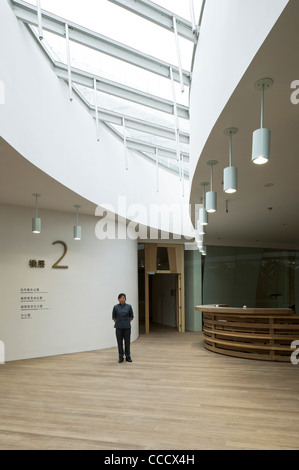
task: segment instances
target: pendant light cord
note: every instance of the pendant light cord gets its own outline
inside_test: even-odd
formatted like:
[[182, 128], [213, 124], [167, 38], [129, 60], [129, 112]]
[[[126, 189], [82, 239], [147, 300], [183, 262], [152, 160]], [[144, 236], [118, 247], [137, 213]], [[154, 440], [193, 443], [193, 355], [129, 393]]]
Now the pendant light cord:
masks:
[[261, 128], [263, 128], [264, 118], [264, 89], [265, 85], [263, 83], [262, 87], [261, 98]]
[[36, 198], [36, 218], [38, 218], [38, 214], [37, 201], [37, 195], [35, 196]]
[[230, 130], [229, 135], [229, 166], [231, 166], [232, 162], [232, 133]]

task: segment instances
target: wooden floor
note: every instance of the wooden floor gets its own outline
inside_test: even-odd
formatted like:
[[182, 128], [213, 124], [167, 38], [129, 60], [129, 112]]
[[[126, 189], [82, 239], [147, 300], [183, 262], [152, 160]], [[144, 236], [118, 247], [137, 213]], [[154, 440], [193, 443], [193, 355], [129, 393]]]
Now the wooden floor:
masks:
[[118, 363], [116, 348], [98, 351], [12, 362], [0, 366], [0, 449], [75, 449], [134, 450], [145, 449], [154, 450], [247, 449], [299, 449], [299, 366], [286, 363], [273, 363], [226, 357], [204, 350], [202, 333], [179, 333], [163, 328], [141, 337], [132, 346], [133, 363]]

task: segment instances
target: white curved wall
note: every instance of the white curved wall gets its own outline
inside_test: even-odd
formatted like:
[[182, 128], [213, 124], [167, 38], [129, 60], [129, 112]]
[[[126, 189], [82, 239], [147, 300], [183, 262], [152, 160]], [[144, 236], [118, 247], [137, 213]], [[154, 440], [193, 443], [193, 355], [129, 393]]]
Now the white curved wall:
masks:
[[[132, 326], [132, 341], [137, 340], [139, 333], [138, 310], [138, 287], [137, 242], [132, 240], [98, 240], [95, 235], [96, 217], [81, 215], [82, 241], [73, 240], [72, 235], [74, 220], [73, 214], [59, 212], [40, 210], [39, 215], [42, 220], [42, 232], [38, 235], [31, 233], [32, 209], [10, 205], [0, 205], [0, 215], [1, 223], [0, 232], [1, 246], [0, 257], [1, 277], [0, 292], [1, 298], [0, 321], [0, 340], [5, 344], [5, 362], [15, 360], [116, 347], [116, 341], [112, 318], [112, 307], [118, 302], [117, 297], [120, 292], [126, 292], [128, 303], [132, 304], [135, 316]], [[60, 239], [67, 244], [68, 250], [60, 265], [66, 265], [69, 269], [53, 269], [52, 266], [63, 253], [62, 245], [52, 243]], [[33, 268], [28, 265], [30, 260], [44, 260], [45, 268]], [[114, 359], [118, 360], [117, 348]], [[22, 297], [31, 297], [22, 301]], [[41, 300], [35, 298], [41, 296]]]
[[252, 0], [248, 1], [232, 0], [210, 0], [206, 2], [198, 44], [195, 56], [192, 77], [192, 84], [190, 96], [190, 184], [191, 184], [198, 161], [205, 144], [219, 116], [252, 60], [287, 4], [289, 0]]
[[[32, 210], [23, 207], [0, 205], [1, 223], [0, 231], [2, 248], [0, 256], [1, 271], [5, 277], [1, 281], [1, 296], [0, 339], [5, 345], [6, 361], [105, 348], [116, 346], [115, 333], [111, 319], [112, 307], [116, 302], [119, 291], [126, 291], [128, 302], [132, 304], [136, 317], [132, 325], [132, 342], [138, 337], [138, 294], [137, 241], [129, 237], [124, 239], [100, 240], [96, 232], [96, 218], [80, 214], [80, 222], [84, 235], [80, 242], [76, 242], [71, 238], [74, 215], [38, 209], [43, 222], [42, 234], [36, 236], [31, 233]], [[101, 126], [101, 140], [97, 143], [94, 120], [77, 100], [69, 101], [67, 85], [57, 78], [45, 56], [24, 25], [17, 21], [7, 1], [0, 1], [0, 58], [1, 70], [0, 81], [3, 86], [4, 104], [0, 103], [0, 134], [6, 142], [28, 161], [59, 182], [81, 196], [97, 205], [113, 208], [124, 217], [128, 215], [119, 204], [119, 197], [125, 196], [127, 208], [136, 208], [136, 204], [147, 210], [131, 213], [135, 223], [147, 224], [151, 222], [154, 227], [167, 231], [169, 220], [149, 218], [151, 205], [164, 203], [168, 207], [179, 208], [184, 218], [184, 235], [193, 234], [189, 216], [189, 192], [186, 184], [184, 198], [178, 178], [161, 170], [159, 183], [160, 191], [156, 192], [156, 168], [133, 152], [129, 152], [129, 171], [125, 171], [123, 145], [108, 131]], [[32, 317], [22, 319], [21, 292], [23, 288], [40, 288], [47, 292], [48, 311], [32, 311]], [[66, 270], [54, 270], [51, 266], [57, 258], [57, 248], [51, 244], [57, 239], [67, 242], [69, 249], [65, 260], [70, 267]], [[44, 259], [47, 266], [43, 269], [35, 269], [28, 266], [29, 259]]]
[[[18, 21], [7, 2], [3, 1], [0, 4], [0, 47], [1, 79], [5, 86], [5, 105], [0, 107], [0, 127], [2, 137], [24, 157], [39, 168], [73, 191], [100, 206], [108, 203], [117, 209], [119, 195], [126, 195], [128, 206], [137, 203], [142, 204], [149, 212], [151, 203], [177, 204], [181, 207], [189, 203], [189, 191], [186, 183], [185, 197], [182, 196], [181, 184], [178, 178], [165, 171], [160, 171], [160, 192], [156, 193], [156, 167], [133, 152], [128, 151], [129, 159], [129, 170], [125, 171], [124, 146], [106, 128], [100, 127], [100, 143], [96, 139], [94, 120], [76, 99], [70, 102], [68, 96], [68, 86], [56, 77], [43, 53], [23, 24]], [[189, 236], [191, 228], [190, 223], [185, 232]], [[163, 231], [169, 227], [160, 226]], [[139, 221], [144, 224], [144, 218]]]

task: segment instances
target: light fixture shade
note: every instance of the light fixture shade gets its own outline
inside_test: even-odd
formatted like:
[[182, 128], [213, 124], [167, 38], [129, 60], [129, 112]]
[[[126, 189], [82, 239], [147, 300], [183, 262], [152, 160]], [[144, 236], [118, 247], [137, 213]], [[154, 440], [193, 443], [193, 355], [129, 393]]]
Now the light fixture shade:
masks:
[[208, 223], [208, 214], [206, 209], [204, 208], [200, 208], [199, 211], [199, 221], [200, 225], [207, 225]]
[[201, 235], [205, 235], [206, 231], [205, 230], [205, 225], [202, 225], [200, 222], [200, 220], [198, 220], [197, 225], [197, 242], [199, 239], [202, 240], [199, 236]]
[[41, 231], [41, 219], [36, 217], [32, 218], [32, 232], [35, 233], [40, 233]]
[[223, 188], [226, 193], [232, 193], [236, 192], [237, 188], [237, 167], [231, 166], [224, 168], [224, 183]]
[[205, 227], [207, 226], [199, 224], [198, 230], [198, 234], [201, 235], [205, 235], [206, 231], [205, 232]]
[[217, 208], [217, 193], [214, 191], [210, 191], [206, 193], [206, 210], [209, 214], [210, 213], [216, 212]]
[[207, 254], [207, 248], [205, 244], [203, 247], [199, 249], [199, 250], [203, 256], [206, 256]]
[[77, 240], [81, 240], [81, 226], [76, 225], [75, 227], [74, 225], [74, 239]]
[[264, 164], [268, 162], [270, 155], [270, 144], [271, 130], [264, 128], [259, 128], [253, 132], [252, 145], [252, 161], [256, 164]]

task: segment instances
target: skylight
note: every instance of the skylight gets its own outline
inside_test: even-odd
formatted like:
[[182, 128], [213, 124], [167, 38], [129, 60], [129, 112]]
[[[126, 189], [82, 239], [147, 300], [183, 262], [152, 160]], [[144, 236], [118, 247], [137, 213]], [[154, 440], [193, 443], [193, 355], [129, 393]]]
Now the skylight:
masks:
[[[19, 19], [29, 24], [38, 36], [37, 19], [37, 7], [39, 2], [42, 10], [43, 39], [41, 43], [56, 65], [57, 75], [68, 81], [68, 64], [66, 40], [63, 30], [64, 23], [73, 23], [81, 28], [78, 34], [86, 37], [86, 43], [71, 36], [74, 28], [70, 25], [69, 55], [73, 89], [81, 96], [91, 110], [98, 105], [98, 116], [119, 138], [128, 139], [127, 145], [155, 162], [158, 154], [160, 165], [181, 175], [182, 165], [177, 156], [183, 161], [184, 176], [188, 176], [189, 132], [189, 88], [191, 80], [191, 72], [192, 58], [198, 33], [194, 30], [194, 17], [198, 24], [202, 10], [203, 0], [158, 0], [154, 3], [147, 0], [29, 0], [11, 0]], [[94, 47], [93, 40], [100, 42], [102, 37], [111, 39], [111, 50]], [[50, 23], [57, 25], [52, 32], [45, 19], [46, 12], [50, 13]], [[96, 101], [92, 82], [96, 79], [97, 86]], [[124, 127], [129, 119], [128, 128]], [[166, 155], [169, 150], [169, 159]]]

